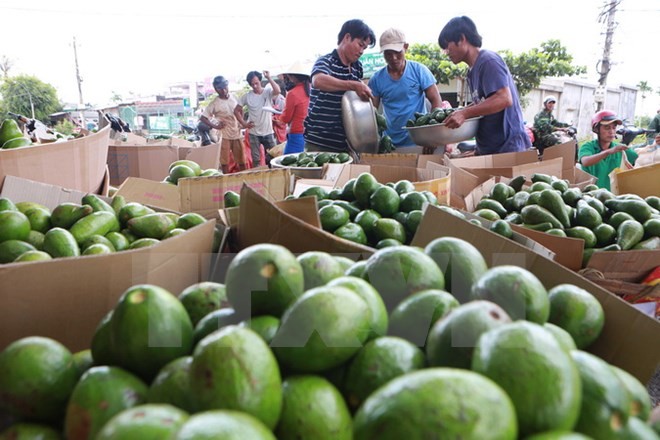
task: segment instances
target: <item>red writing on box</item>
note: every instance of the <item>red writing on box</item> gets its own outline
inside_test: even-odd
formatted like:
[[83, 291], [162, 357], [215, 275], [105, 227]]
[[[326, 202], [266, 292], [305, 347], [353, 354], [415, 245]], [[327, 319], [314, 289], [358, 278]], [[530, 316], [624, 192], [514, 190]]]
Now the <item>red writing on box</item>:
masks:
[[[212, 202], [216, 203], [223, 201], [225, 193], [229, 191], [233, 191], [239, 194], [243, 183], [232, 185], [225, 186], [222, 188], [212, 188], [211, 192], [212, 194]], [[262, 195], [266, 194], [266, 186], [260, 182], [255, 183], [247, 183], [248, 186], [256, 191]]]
[[143, 194], [144, 197], [150, 199], [162, 200], [164, 198], [163, 195], [156, 193], [151, 192], [147, 192]]

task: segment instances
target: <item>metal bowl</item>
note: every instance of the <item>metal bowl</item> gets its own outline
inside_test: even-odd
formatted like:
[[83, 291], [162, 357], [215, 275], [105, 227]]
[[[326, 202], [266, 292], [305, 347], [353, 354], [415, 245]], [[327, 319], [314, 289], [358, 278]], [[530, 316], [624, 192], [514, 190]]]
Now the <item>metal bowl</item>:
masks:
[[[270, 163], [273, 168], [285, 168], [289, 169], [291, 173], [301, 178], [310, 179], [321, 179], [323, 167], [303, 167], [287, 166], [280, 164], [284, 157], [291, 156], [297, 157], [300, 153], [290, 153], [292, 154], [282, 155], [271, 159]], [[343, 164], [348, 164], [353, 162], [352, 156], [349, 160]]]
[[353, 91], [346, 91], [343, 96], [341, 104], [342, 108], [342, 118], [347, 140], [352, 149], [359, 153], [377, 153], [380, 139], [375, 114], [375, 110], [370, 100], [364, 101]]
[[459, 127], [455, 129], [448, 128], [444, 123], [414, 127], [403, 127], [408, 130], [411, 137], [415, 144], [424, 147], [436, 147], [452, 143], [455, 143], [473, 138], [477, 132], [480, 117], [468, 119]]

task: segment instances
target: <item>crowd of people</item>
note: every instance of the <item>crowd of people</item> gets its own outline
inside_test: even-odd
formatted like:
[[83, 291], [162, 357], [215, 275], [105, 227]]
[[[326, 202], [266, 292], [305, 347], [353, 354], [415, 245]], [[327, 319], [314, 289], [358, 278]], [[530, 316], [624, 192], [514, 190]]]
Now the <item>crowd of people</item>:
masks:
[[[381, 34], [378, 43], [386, 64], [366, 82], [360, 58], [366, 49], [376, 46], [376, 34], [363, 20], [354, 19], [344, 22], [338, 34], [336, 47], [316, 60], [310, 70], [298, 63], [279, 75], [279, 82], [267, 72], [250, 71], [245, 78], [251, 89], [238, 99], [229, 93], [227, 81], [220, 75], [212, 83], [218, 95], [202, 113], [201, 122], [222, 132], [221, 161], [223, 172], [227, 172], [231, 156], [240, 170], [260, 165], [263, 145], [266, 166], [270, 161], [269, 149], [280, 143], [285, 143], [284, 154], [304, 151], [345, 152], [353, 153], [344, 130], [341, 101], [345, 91], [354, 91], [362, 100], [371, 100], [376, 108], [381, 109], [387, 123], [386, 134], [390, 137], [398, 152], [431, 153], [428, 148], [417, 147], [404, 127], [414, 114], [448, 106], [439, 93], [434, 76], [427, 66], [405, 58], [409, 45], [403, 31], [391, 27]], [[459, 128], [467, 119], [480, 118], [477, 132], [475, 154], [480, 155], [525, 151], [532, 148], [532, 142], [525, 126], [518, 92], [508, 66], [497, 52], [482, 48], [482, 37], [470, 17], [460, 16], [450, 19], [439, 33], [438, 46], [455, 64], [463, 62], [468, 65], [467, 82], [472, 103], [453, 112], [443, 121], [448, 128]], [[593, 116], [591, 127], [597, 138], [579, 146], [578, 160], [584, 170], [598, 178], [597, 184], [602, 187], [609, 187], [608, 173], [621, 164], [623, 154], [632, 165], [638, 156], [632, 149], [615, 141], [616, 128], [622, 121], [612, 111], [600, 111]], [[558, 143], [558, 135], [570, 126], [558, 121], [552, 113], [558, 100], [553, 96], [547, 96], [534, 120], [535, 145], [540, 151]], [[245, 140], [249, 144], [250, 158], [246, 157], [244, 145]], [[241, 137], [241, 129], [247, 130], [248, 136]]]

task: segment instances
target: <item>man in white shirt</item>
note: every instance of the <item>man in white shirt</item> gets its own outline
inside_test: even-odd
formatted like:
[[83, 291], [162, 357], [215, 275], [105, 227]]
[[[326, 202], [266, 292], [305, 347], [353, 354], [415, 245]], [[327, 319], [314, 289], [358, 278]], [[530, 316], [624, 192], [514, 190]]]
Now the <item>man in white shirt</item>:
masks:
[[[259, 166], [261, 154], [260, 153], [260, 146], [264, 145], [266, 164], [269, 164], [271, 158], [267, 151], [271, 148], [276, 145], [272, 121], [272, 113], [264, 110], [264, 107], [272, 107], [273, 99], [280, 94], [280, 87], [271, 77], [269, 71], [264, 71], [262, 76], [267, 79], [270, 86], [265, 88], [261, 86], [262, 74], [256, 71], [252, 71], [247, 74], [246, 79], [252, 90], [240, 97], [234, 112], [237, 119], [242, 127], [249, 130], [249, 140], [253, 167]], [[244, 121], [243, 106], [247, 106], [248, 114], [248, 121]]]

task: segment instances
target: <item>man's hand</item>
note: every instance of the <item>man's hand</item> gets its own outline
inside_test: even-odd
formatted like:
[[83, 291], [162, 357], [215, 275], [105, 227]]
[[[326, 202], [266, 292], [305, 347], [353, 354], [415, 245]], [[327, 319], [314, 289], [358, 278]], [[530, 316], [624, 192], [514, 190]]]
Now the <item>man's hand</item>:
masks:
[[268, 70], [264, 70], [263, 72], [263, 76], [268, 80], [270, 81], [270, 72]]
[[463, 111], [459, 110], [453, 112], [444, 120], [444, 124], [449, 128], [454, 129], [462, 126], [466, 119]]
[[627, 145], [623, 144], [618, 144], [613, 147], [612, 147], [607, 150], [609, 154], [613, 154], [620, 151], [624, 151], [629, 149], [629, 147]]
[[370, 100], [373, 96], [371, 91], [369, 87], [365, 84], [360, 81], [353, 81], [355, 84], [354, 90], [360, 98], [364, 101]]

